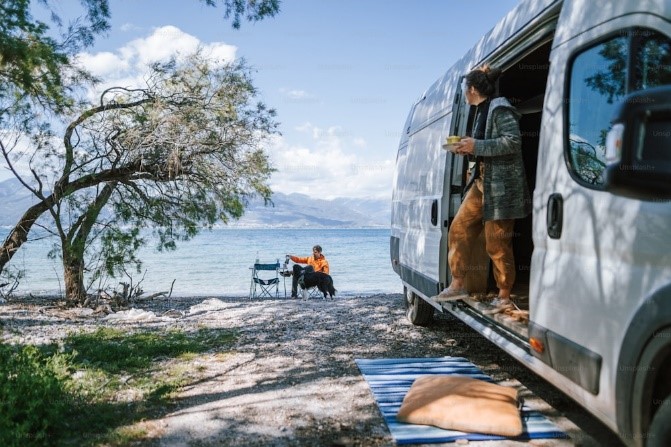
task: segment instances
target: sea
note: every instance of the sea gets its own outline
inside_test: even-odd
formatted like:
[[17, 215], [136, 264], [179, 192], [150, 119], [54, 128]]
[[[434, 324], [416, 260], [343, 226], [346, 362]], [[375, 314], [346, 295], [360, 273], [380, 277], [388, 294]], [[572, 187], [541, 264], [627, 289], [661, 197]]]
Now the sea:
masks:
[[[320, 244], [330, 266], [330, 272], [339, 296], [362, 296], [402, 292], [402, 283], [392, 269], [389, 254], [390, 229], [360, 229], [219, 228], [210, 230], [204, 230], [190, 241], [180, 242], [176, 250], [167, 252], [157, 252], [148, 234], [149, 243], [138, 252], [143, 264], [141, 272], [129, 269], [133, 284], [139, 284], [146, 295], [172, 291], [173, 297], [228, 296], [240, 297], [249, 296], [251, 283], [251, 267], [257, 259], [261, 262], [284, 262], [286, 253], [302, 257], [310, 256], [314, 245]], [[36, 231], [11, 260], [10, 265], [25, 270], [25, 275], [13, 295], [63, 295], [63, 271], [60, 259], [49, 259], [48, 254], [54, 243], [54, 238], [39, 238]], [[120, 289], [119, 282], [129, 282], [128, 277], [106, 278], [106, 283], [91, 284], [89, 291]], [[281, 278], [279, 290], [280, 297], [290, 294], [291, 278]], [[0, 239], [5, 240], [10, 228], [0, 228]]]

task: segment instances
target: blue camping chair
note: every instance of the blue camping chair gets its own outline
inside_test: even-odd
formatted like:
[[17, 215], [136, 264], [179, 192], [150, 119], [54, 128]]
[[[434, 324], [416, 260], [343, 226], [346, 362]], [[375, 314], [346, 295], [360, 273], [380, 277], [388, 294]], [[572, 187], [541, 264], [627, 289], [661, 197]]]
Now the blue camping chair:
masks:
[[273, 291], [275, 299], [279, 297], [279, 286], [280, 280], [279, 276], [280, 266], [279, 260], [275, 263], [260, 263], [257, 261], [252, 268], [252, 275], [250, 287], [250, 298], [259, 298], [266, 297], [273, 298]]

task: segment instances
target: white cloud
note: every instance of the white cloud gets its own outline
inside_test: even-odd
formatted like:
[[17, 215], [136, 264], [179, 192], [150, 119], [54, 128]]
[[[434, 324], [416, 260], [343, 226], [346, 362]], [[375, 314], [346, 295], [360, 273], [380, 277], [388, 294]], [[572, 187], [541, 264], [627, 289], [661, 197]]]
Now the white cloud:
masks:
[[300, 132], [309, 133], [314, 126], [309, 122], [305, 122], [305, 123], [299, 125], [294, 128], [296, 130]]
[[[2, 129], [0, 132], [0, 139], [2, 141], [9, 158], [9, 164], [4, 157], [0, 156], [0, 182], [16, 177], [12, 169], [28, 183], [32, 184], [36, 183], [30, 169], [37, 150], [30, 136], [22, 133], [18, 133], [14, 131]], [[55, 135], [51, 137], [51, 143], [56, 150], [62, 152], [62, 137]], [[43, 163], [44, 160], [38, 156], [38, 163]], [[43, 173], [48, 171], [40, 171]], [[10, 163], [12, 168], [10, 170]]]
[[199, 45], [199, 40], [195, 37], [185, 33], [175, 26], [164, 26], [154, 30], [152, 34], [145, 38], [136, 39], [130, 42], [119, 51], [128, 58], [135, 59], [139, 65], [145, 65], [160, 61], [168, 60], [171, 57], [193, 53]]
[[102, 52], [95, 54], [84, 53], [80, 54], [78, 59], [81, 64], [94, 75], [100, 78], [103, 78], [114, 75], [114, 73], [119, 73], [127, 71], [130, 68], [128, 60], [123, 60], [120, 56], [110, 52]]
[[151, 34], [144, 38], [134, 39], [115, 52], [83, 53], [78, 54], [78, 60], [81, 65], [95, 75], [102, 79], [102, 84], [95, 90], [100, 91], [111, 86], [135, 87], [143, 85], [143, 76], [146, 72], [149, 64], [167, 60], [174, 56], [178, 61], [193, 53], [200, 46], [213, 62], [226, 63], [235, 60], [237, 47], [220, 42], [204, 43], [197, 38], [184, 32], [175, 26], [164, 26], [153, 30]]
[[[364, 138], [355, 138], [339, 126], [319, 127], [308, 121], [295, 127], [295, 130], [307, 136], [307, 142], [302, 144], [292, 143], [279, 136], [273, 138], [269, 151], [274, 165], [278, 170], [272, 177], [271, 185], [275, 191], [288, 193], [297, 192], [314, 197], [329, 199], [337, 197], [365, 197], [390, 198], [394, 160], [377, 160], [364, 157], [362, 149], [368, 146]], [[235, 60], [236, 47], [220, 42], [205, 44], [172, 25], [155, 29], [148, 37], [133, 40], [114, 52], [84, 53], [79, 56], [80, 63], [104, 80], [98, 91], [111, 86], [132, 87], [142, 85], [146, 64], [167, 59], [172, 56], [180, 58], [194, 51], [200, 44], [214, 58], [224, 61]], [[316, 101], [315, 97], [305, 90], [284, 88], [279, 91], [289, 101]]]
[[222, 43], [213, 43], [204, 46], [206, 54], [209, 54], [211, 59], [220, 61], [222, 63], [226, 63], [234, 61], [237, 48], [235, 46]]
[[306, 91], [302, 90], [291, 89], [281, 88], [279, 92], [290, 99], [294, 99], [296, 100], [300, 99], [309, 98], [310, 96]]
[[358, 138], [354, 138], [353, 141], [354, 146], [365, 149], [367, 147], [367, 143], [364, 138], [356, 137]]
[[309, 134], [316, 145], [323, 145], [338, 139], [338, 144], [341, 144], [340, 139], [346, 136], [346, 133], [341, 126], [331, 126], [325, 129], [320, 128], [309, 122], [306, 122], [294, 128], [294, 129], [302, 133]]
[[121, 25], [120, 30], [123, 32], [128, 32], [141, 30], [142, 28], [138, 26], [131, 23], [125, 23]]
[[344, 147], [344, 139], [337, 133], [342, 131], [340, 126], [332, 126], [326, 129], [321, 129], [308, 122], [298, 127], [313, 136], [313, 142], [308, 146], [291, 145], [282, 137], [275, 137], [269, 150], [274, 165], [277, 171], [272, 177], [271, 186], [274, 191], [288, 193], [296, 192], [317, 198], [331, 199], [337, 197], [390, 198], [394, 165], [393, 160], [377, 160], [367, 159], [353, 153], [348, 153], [348, 148]]
[[282, 96], [286, 102], [301, 103], [314, 103], [319, 102], [318, 98], [308, 92], [304, 90], [296, 89], [280, 88], [279, 91]]

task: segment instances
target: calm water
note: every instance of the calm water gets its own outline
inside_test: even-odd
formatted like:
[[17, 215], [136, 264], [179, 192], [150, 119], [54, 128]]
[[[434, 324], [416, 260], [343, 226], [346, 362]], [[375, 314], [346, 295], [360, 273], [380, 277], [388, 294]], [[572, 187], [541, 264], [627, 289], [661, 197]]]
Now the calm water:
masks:
[[[142, 286], [146, 293], [168, 291], [174, 278], [173, 296], [245, 296], [249, 293], [251, 273], [250, 267], [257, 257], [263, 262], [284, 261], [284, 254], [292, 254], [304, 257], [310, 255], [312, 246], [316, 244], [321, 245], [328, 260], [336, 289], [343, 296], [383, 293], [398, 293], [402, 291], [402, 285], [397, 275], [392, 270], [389, 257], [389, 229], [218, 229], [210, 231], [205, 231], [189, 242], [179, 244], [176, 252], [158, 253], [152, 247], [143, 249], [140, 254], [146, 274]], [[62, 267], [59, 260], [51, 260], [46, 257], [52, 242], [45, 240], [36, 240], [24, 245], [10, 263], [26, 270], [26, 274], [15, 294], [60, 294], [62, 289]], [[4, 240], [9, 230], [0, 228], [0, 237]], [[120, 278], [107, 281], [111, 286], [125, 280]], [[142, 279], [142, 274], [133, 273], [134, 283]], [[290, 293], [290, 277], [287, 283], [287, 292]]]

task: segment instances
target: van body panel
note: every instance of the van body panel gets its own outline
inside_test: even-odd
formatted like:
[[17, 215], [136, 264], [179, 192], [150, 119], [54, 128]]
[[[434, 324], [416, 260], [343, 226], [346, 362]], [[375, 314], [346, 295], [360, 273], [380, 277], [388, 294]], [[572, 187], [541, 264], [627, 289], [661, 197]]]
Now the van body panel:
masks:
[[531, 26], [536, 22], [541, 21], [545, 16], [554, 14], [554, 9], [563, 2], [556, 0], [532, 0], [521, 3], [507, 14], [496, 26], [480, 39], [478, 43], [472, 48], [460, 59], [421, 96], [426, 99], [420, 100], [415, 108], [410, 127], [411, 133], [417, 131], [429, 122], [435, 120], [438, 115], [443, 114], [452, 109], [452, 100], [455, 94], [455, 87], [460, 87], [460, 78], [472, 68], [488, 58], [499, 48], [521, 32], [523, 28]]
[[[571, 24], [558, 29], [555, 35], [555, 45], [560, 45], [577, 36], [614, 19], [636, 13], [641, 13], [650, 17], [667, 18], [671, 17], [671, 4], [666, 0], [646, 0], [597, 2], [590, 0], [572, 0], [563, 2], [559, 23]], [[636, 22], [637, 25], [643, 25], [640, 21], [641, 16], [628, 23]]]
[[[447, 305], [444, 309], [454, 315], [489, 340], [514, 357], [525, 366], [561, 390], [574, 400], [586, 408], [599, 419], [605, 423], [608, 419], [607, 415], [601, 412], [597, 409], [592, 409], [586, 406], [587, 398], [591, 393], [587, 390], [577, 385], [572, 380], [560, 372], [550, 367], [542, 360], [532, 355], [528, 349], [521, 348], [518, 343], [511, 341], [510, 336], [506, 336], [505, 332], [497, 330], [496, 328], [480, 319], [475, 317], [469, 313], [465, 312], [458, 306]], [[616, 431], [616, 426], [613, 424], [607, 424], [612, 430]]]
[[[624, 340], [624, 331], [633, 312], [651, 292], [667, 283], [671, 277], [671, 234], [668, 229], [671, 218], [671, 208], [667, 202], [646, 202], [622, 197], [582, 186], [571, 177], [565, 157], [566, 114], [562, 112], [568, 97], [565, 79], [570, 71], [570, 57], [584, 47], [628, 28], [644, 26], [671, 36], [670, 24], [653, 14], [630, 14], [620, 4], [618, 12], [622, 16], [609, 20], [600, 16], [600, 25], [579, 27], [574, 30], [564, 30], [567, 26], [558, 26], [557, 33], [569, 38], [552, 50], [550, 70], [544, 107], [534, 203], [533, 236], [532, 273], [530, 288], [530, 319], [536, 323], [566, 337], [603, 357], [599, 395], [586, 395], [584, 405], [607, 415], [609, 426], [616, 428], [616, 397], [614, 391], [618, 372], [617, 363]], [[560, 239], [549, 238], [547, 226], [548, 200], [551, 194], [560, 194], [563, 199], [564, 220]], [[574, 24], [568, 11], [563, 8], [560, 18]], [[581, 23], [589, 17], [581, 13]], [[637, 5], [622, 2], [637, 10]], [[595, 325], [595, 315], [599, 316]]]

